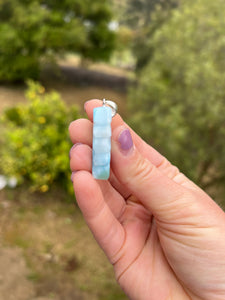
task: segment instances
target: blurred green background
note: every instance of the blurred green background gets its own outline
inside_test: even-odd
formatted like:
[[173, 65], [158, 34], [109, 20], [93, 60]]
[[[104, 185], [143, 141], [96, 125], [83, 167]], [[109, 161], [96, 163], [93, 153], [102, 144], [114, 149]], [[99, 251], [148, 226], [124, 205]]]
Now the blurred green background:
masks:
[[225, 22], [224, 14], [225, 4], [224, 0], [166, 0], [94, 0], [53, 0], [0, 0], [0, 216], [0, 263], [9, 275], [0, 281], [0, 299], [34, 300], [115, 299], [127, 299], [115, 282], [112, 268], [90, 234], [74, 201], [70, 176], [68, 151], [72, 146], [68, 136], [68, 126], [71, 121], [85, 116], [83, 108], [84, 101], [95, 98], [107, 98], [117, 102], [120, 114], [144, 139], [162, 153], [183, 172], [213, 197], [221, 207], [225, 207]]

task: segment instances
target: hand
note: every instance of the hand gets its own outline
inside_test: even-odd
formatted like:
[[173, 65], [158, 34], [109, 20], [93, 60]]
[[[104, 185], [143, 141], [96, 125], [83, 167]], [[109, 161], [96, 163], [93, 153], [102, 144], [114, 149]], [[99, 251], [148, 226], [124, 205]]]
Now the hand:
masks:
[[70, 163], [74, 189], [77, 201], [86, 221], [97, 241], [114, 267], [116, 279], [127, 295], [132, 299], [169, 300], [197, 299], [212, 300], [225, 300], [225, 214], [215, 202], [197, 186], [183, 175], [160, 154], [145, 142], [127, 126], [118, 114], [112, 120], [112, 152], [111, 173], [109, 181], [96, 180], [91, 176], [92, 136], [92, 120], [93, 108], [102, 105], [102, 101], [96, 100], [86, 102], [85, 109], [90, 120], [80, 119], [72, 122], [69, 128], [71, 139], [74, 144], [79, 143], [71, 149], [71, 159]]

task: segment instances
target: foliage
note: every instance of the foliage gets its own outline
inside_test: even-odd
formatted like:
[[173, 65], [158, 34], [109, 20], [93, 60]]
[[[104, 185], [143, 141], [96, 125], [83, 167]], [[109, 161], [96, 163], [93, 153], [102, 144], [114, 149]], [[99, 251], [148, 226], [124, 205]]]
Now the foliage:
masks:
[[146, 0], [129, 0], [131, 1], [127, 1], [125, 8], [126, 15], [123, 17], [122, 22], [132, 28], [136, 30], [138, 29], [138, 30], [142, 29], [147, 26], [151, 23], [152, 15], [155, 11], [156, 10], [162, 8], [172, 7], [176, 6], [176, 4], [178, 0], [150, 0], [152, 1]]
[[4, 113], [1, 119], [1, 124], [2, 130], [0, 156], [1, 156], [0, 167], [3, 173], [8, 176], [15, 176], [21, 184], [23, 181], [30, 182], [31, 191], [39, 190], [43, 192], [47, 191], [53, 182], [57, 182], [63, 185], [67, 184], [70, 180], [69, 161], [68, 153], [71, 146], [69, 141], [68, 132], [68, 123], [78, 117], [78, 111], [75, 106], [68, 109], [56, 92], [46, 93], [44, 87], [37, 83], [29, 80], [26, 95], [27, 100], [29, 101], [27, 105], [20, 105], [7, 109]]
[[69, 0], [65, 1], [39, 0], [2, 0], [0, 3], [0, 81], [11, 81], [38, 77], [40, 66], [40, 62], [54, 60], [57, 55], [62, 55], [69, 51], [79, 53], [82, 57], [94, 60], [107, 60], [114, 47], [115, 41], [115, 32], [111, 31], [109, 26], [112, 16], [109, 0]]
[[225, 91], [224, 87], [225, 77], [225, 20], [224, 16], [225, 4], [223, 0], [212, 1], [200, 0], [191, 0], [183, 4], [172, 12], [171, 18], [156, 31], [151, 40], [154, 49], [152, 58], [146, 67], [142, 70], [137, 87], [130, 92], [130, 105], [133, 112], [131, 123], [147, 141], [159, 148], [167, 157], [185, 173], [198, 183], [205, 187], [221, 182], [224, 189], [225, 171]]
[[153, 49], [151, 41], [151, 37], [153, 36], [155, 31], [170, 17], [172, 9], [176, 7], [181, 0], [151, 0], [153, 1], [145, 0], [131, 0], [122, 3], [118, 9], [124, 13], [119, 13], [119, 21], [122, 27], [125, 26], [131, 30], [133, 34], [133, 37], [131, 45], [131, 49], [136, 59], [136, 70], [140, 71], [151, 58], [153, 53]]

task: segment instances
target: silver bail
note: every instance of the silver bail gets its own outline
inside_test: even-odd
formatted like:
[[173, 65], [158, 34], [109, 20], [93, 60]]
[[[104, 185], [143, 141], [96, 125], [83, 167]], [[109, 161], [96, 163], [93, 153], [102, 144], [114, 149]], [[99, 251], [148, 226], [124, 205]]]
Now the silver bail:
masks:
[[116, 103], [110, 100], [106, 100], [104, 97], [103, 102], [103, 106], [106, 106], [107, 105], [111, 108], [112, 112], [112, 117], [114, 117], [116, 115], [117, 111], [118, 108]]

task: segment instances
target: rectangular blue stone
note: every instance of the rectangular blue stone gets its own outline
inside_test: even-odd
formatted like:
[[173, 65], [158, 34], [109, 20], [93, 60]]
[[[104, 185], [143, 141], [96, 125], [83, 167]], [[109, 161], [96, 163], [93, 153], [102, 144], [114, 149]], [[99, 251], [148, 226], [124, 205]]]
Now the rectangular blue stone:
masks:
[[93, 166], [92, 170], [92, 174], [95, 179], [106, 180], [109, 178], [110, 172], [110, 166]]
[[93, 143], [93, 149], [95, 152], [96, 153], [106, 153], [111, 151], [111, 139], [110, 137], [108, 138], [94, 138]]
[[95, 153], [93, 150], [93, 165], [98, 166], [102, 166], [109, 165], [110, 163], [110, 152], [106, 153]]
[[105, 106], [101, 106], [101, 107], [94, 108], [93, 113], [93, 120], [94, 124], [101, 125], [106, 125], [111, 123], [112, 117], [112, 111], [110, 107]]
[[111, 137], [111, 127], [110, 125], [102, 126], [104, 125], [99, 126], [101, 125], [96, 125], [94, 124], [93, 130], [93, 134], [94, 138], [104, 138]]

